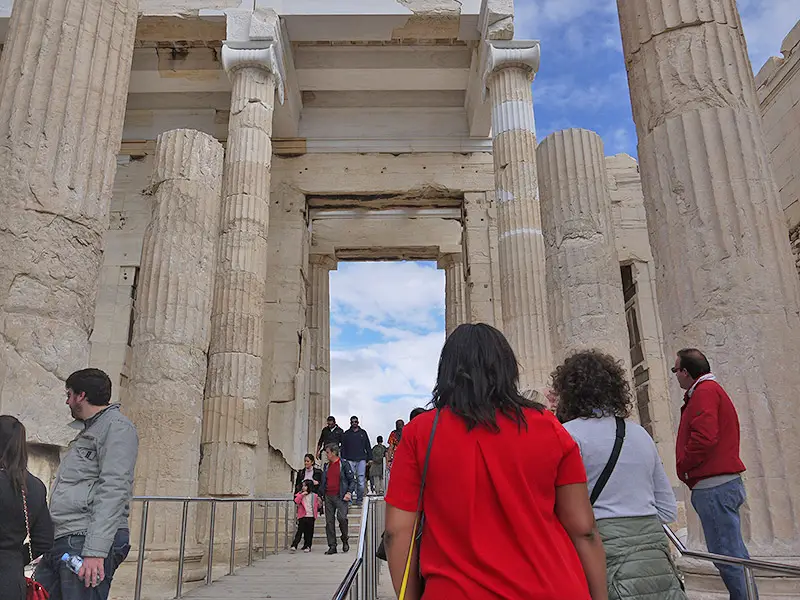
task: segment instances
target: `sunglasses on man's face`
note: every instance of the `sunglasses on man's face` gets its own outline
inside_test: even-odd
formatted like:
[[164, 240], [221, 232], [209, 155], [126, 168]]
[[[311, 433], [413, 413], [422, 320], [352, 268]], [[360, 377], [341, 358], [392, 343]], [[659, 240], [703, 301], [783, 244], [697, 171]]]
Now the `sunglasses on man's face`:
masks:
[[674, 374], [680, 371], [684, 370], [685, 369], [681, 368], [672, 367], [671, 370], [673, 374]]

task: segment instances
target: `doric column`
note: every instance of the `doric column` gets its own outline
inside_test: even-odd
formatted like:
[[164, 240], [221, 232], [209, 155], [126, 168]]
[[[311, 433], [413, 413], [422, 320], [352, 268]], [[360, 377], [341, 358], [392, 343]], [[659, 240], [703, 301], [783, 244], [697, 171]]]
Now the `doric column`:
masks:
[[280, 76], [274, 47], [266, 41], [261, 49], [236, 49], [226, 45], [222, 49], [223, 65], [232, 80], [231, 112], [224, 169], [221, 226], [211, 325], [211, 340], [204, 406], [200, 492], [209, 495], [247, 495], [252, 493], [255, 473], [255, 447], [259, 442], [257, 423], [257, 405], [260, 397], [263, 345], [263, 323], [267, 254], [272, 147], [271, 135], [275, 95]]
[[330, 271], [336, 269], [337, 263], [333, 256], [325, 255], [310, 255], [309, 295], [308, 316], [307, 323], [311, 348], [311, 372], [309, 430], [309, 451], [315, 452], [319, 435], [330, 413], [330, 312]]
[[468, 322], [466, 307], [466, 285], [462, 253], [457, 253], [443, 255], [438, 262], [438, 268], [445, 270], [445, 311], [446, 333], [448, 337], [460, 324]]
[[[207, 134], [189, 130], [175, 130], [159, 135], [152, 186], [154, 197], [152, 217], [145, 233], [135, 310], [130, 371], [131, 375], [125, 409], [138, 427], [140, 446], [135, 489], [136, 495], [197, 496], [203, 395], [206, 375], [215, 255], [218, 235], [219, 201], [222, 177], [223, 150], [221, 144]], [[156, 520], [148, 530], [151, 542], [174, 546], [180, 539], [180, 506], [158, 508], [153, 515]]]
[[539, 65], [539, 42], [490, 42], [486, 49], [486, 84], [490, 92], [492, 108], [493, 143], [497, 205], [499, 255], [503, 324], [504, 331], [516, 353], [521, 367], [521, 388], [528, 389], [541, 387], [548, 379], [552, 366], [545, 286], [544, 243], [542, 235], [536, 165], [536, 143], [531, 84]]
[[550, 134], [538, 147], [537, 156], [543, 229], [545, 242], [546, 276], [554, 358], [557, 364], [573, 351], [597, 348], [630, 365], [630, 347], [627, 330], [618, 256], [615, 241], [603, 143], [596, 133], [580, 129], [571, 129]]
[[[749, 499], [743, 511], [743, 528], [752, 555], [800, 558], [800, 465], [795, 456], [800, 444], [796, 395], [800, 382], [797, 358], [800, 354], [800, 292], [765, 143], [741, 22], [734, 0], [618, 0], [634, 116], [637, 128], [647, 218], [657, 269], [658, 295], [666, 345], [671, 354], [684, 346], [698, 347], [707, 353], [713, 370], [736, 404], [741, 424], [743, 459], [748, 469], [745, 476]], [[690, 522], [690, 542], [696, 546], [700, 540], [697, 522]], [[762, 588], [762, 599], [770, 592]]]
[[72, 371], [88, 366], [97, 288], [112, 188], [123, 123], [136, 25], [138, 0], [21, 0], [14, 3], [0, 66], [0, 281], [0, 412], [24, 416], [30, 441], [65, 447], [75, 433], [63, 425], [63, 405], [52, 400], [63, 393], [63, 381]]

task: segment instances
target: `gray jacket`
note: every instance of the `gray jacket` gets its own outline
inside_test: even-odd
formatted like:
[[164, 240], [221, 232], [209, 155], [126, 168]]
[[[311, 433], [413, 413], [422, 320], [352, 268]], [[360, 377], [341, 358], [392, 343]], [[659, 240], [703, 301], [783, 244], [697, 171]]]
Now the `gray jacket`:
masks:
[[87, 557], [107, 557], [117, 530], [128, 527], [128, 519], [133, 488], [134, 471], [138, 450], [138, 438], [136, 430], [130, 420], [121, 413], [119, 405], [112, 405], [83, 423], [77, 421], [72, 425], [83, 429], [71, 443], [61, 462], [51, 491], [50, 510], [55, 528], [55, 538], [76, 534], [86, 535], [82, 556]]

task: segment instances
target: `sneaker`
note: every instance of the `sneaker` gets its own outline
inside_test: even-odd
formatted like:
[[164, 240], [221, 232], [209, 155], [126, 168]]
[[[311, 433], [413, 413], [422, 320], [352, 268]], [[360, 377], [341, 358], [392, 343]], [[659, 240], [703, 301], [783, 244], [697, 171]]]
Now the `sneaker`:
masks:
[[323, 554], [327, 555], [331, 555], [336, 554], [338, 553], [336, 548], [335, 547], [331, 547]]
[[350, 547], [348, 542], [344, 540], [343, 545], [343, 552], [345, 553], [349, 552]]
[[297, 549], [297, 548], [293, 546], [289, 548], [291, 553], [295, 553]]
[[311, 548], [305, 548], [304, 547], [303, 552], [308, 553], [312, 552], [311, 551]]

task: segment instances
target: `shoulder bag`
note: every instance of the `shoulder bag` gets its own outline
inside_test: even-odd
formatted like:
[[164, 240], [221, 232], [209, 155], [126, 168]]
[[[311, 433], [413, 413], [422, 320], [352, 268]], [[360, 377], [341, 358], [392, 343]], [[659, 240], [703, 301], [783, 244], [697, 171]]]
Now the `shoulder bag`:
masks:
[[[26, 600], [48, 600], [49, 594], [39, 583], [30, 578], [26, 577]], [[28, 553], [31, 565], [33, 562], [32, 547], [32, 543], [30, 531], [29, 514], [27, 503], [26, 491], [23, 488], [22, 493], [23, 505], [27, 537]]]
[[601, 474], [592, 490], [590, 497], [591, 506], [593, 506], [606, 485], [618, 461], [625, 437], [626, 427], [624, 419], [616, 416], [616, 435], [614, 444], [611, 455]]
[[[422, 474], [420, 489], [415, 519], [402, 582], [398, 600], [404, 600], [411, 568], [412, 558], [415, 545], [418, 545], [421, 540], [422, 526], [424, 522], [424, 516], [422, 512], [422, 504], [430, 457], [434, 436], [437, 426], [440, 413], [437, 409], [428, 443]], [[422, 579], [419, 568], [418, 564], [418, 576]], [[421, 587], [424, 589], [424, 580]]]

